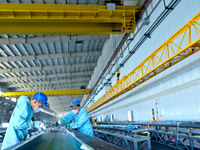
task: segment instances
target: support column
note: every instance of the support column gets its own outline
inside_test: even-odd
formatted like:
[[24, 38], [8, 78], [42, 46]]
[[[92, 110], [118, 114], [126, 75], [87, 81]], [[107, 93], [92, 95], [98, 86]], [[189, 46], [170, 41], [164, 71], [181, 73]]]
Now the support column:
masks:
[[1, 101], [0, 108], [1, 111], [0, 116], [0, 127], [2, 127], [2, 123], [4, 122], [4, 103], [5, 102]]

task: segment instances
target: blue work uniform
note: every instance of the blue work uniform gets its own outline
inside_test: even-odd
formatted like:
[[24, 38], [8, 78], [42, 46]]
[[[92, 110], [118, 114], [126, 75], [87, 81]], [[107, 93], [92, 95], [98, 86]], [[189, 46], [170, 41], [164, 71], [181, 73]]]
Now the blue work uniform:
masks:
[[87, 135], [94, 137], [93, 128], [92, 130], [92, 125], [89, 119], [89, 116], [85, 109], [81, 107], [81, 108], [78, 114], [77, 115], [73, 115], [75, 114], [71, 111], [69, 114], [62, 118], [63, 121], [64, 119], [66, 123], [68, 123], [72, 121], [73, 119], [75, 123], [70, 123], [70, 128], [72, 129], [76, 129], [80, 132]]
[[106, 121], [109, 122], [110, 122], [110, 120], [108, 116], [107, 117]]
[[30, 102], [30, 98], [26, 96], [21, 96], [18, 100], [17, 104], [12, 114], [9, 124], [9, 126], [6, 132], [5, 137], [3, 141], [2, 148], [1, 148], [2, 150], [7, 148], [20, 142], [26, 139], [26, 138], [28, 134], [28, 129], [31, 128], [31, 120], [33, 115], [33, 111]]

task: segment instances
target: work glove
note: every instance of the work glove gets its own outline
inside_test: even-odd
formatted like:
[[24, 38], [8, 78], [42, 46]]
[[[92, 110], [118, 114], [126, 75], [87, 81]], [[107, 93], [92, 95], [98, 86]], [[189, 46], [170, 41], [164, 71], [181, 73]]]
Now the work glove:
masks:
[[66, 125], [66, 121], [65, 120], [61, 120], [60, 124], [61, 126], [65, 126]]
[[70, 128], [70, 124], [66, 124], [66, 127]]
[[66, 121], [65, 120], [61, 120], [60, 124], [61, 122], [61, 124], [64, 123], [66, 124]]

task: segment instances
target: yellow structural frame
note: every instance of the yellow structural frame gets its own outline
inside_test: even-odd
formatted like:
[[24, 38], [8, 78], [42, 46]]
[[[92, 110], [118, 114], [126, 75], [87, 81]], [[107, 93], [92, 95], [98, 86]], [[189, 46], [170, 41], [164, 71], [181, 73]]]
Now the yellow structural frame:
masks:
[[191, 55], [200, 50], [200, 12], [195, 16], [180, 29], [164, 43], [139, 65], [127, 75], [123, 77], [120, 81], [110, 88], [108, 92], [105, 94], [91, 106], [87, 109], [87, 112], [90, 112], [109, 102], [114, 99], [127, 92], [144, 82], [170, 67]]
[[81, 95], [90, 94], [91, 89], [68, 89], [64, 90], [56, 90], [40, 91], [32, 91], [16, 92], [8, 92], [2, 93], [1, 97], [2, 95], [2, 97], [17, 98], [21, 96], [21, 95], [25, 95], [30, 97], [34, 97], [32, 96], [37, 92], [42, 92], [46, 94], [48, 96], [56, 96], [71, 95]]
[[4, 3], [0, 3], [0, 34], [114, 34], [122, 34], [121, 29], [123, 28], [125, 33], [129, 33], [134, 32], [135, 28], [135, 13], [141, 6], [126, 6], [122, 5], [116, 6], [116, 9], [114, 10], [107, 9], [107, 5], [75, 5], [53, 4], [24, 4]]

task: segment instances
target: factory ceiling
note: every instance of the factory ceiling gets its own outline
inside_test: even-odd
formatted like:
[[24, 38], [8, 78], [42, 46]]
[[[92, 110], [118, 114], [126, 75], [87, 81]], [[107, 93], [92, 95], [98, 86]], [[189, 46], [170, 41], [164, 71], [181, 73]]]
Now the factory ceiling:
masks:
[[[7, 90], [12, 92], [15, 91], [37, 91], [50, 90], [73, 89], [87, 88], [87, 87], [97, 63], [99, 56], [101, 55], [103, 46], [106, 40], [109, 39], [109, 35], [0, 35], [0, 83], [1, 89]], [[81, 95], [75, 95], [71, 96], [55, 96], [49, 97], [49, 102], [51, 109], [57, 113], [65, 113], [69, 111], [69, 106], [72, 100], [76, 99], [81, 100], [83, 96]], [[41, 4], [87, 4], [94, 3], [94, 1], [68, 0], [0, 0], [0, 3], [18, 3]]]
[[[0, 72], [0, 84], [5, 87], [11, 91], [28, 91], [49, 90], [72, 89], [78, 89], [83, 86], [86, 87], [90, 79], [99, 57], [104, 43], [109, 37], [108, 35], [67, 35], [63, 36], [59, 35], [1, 35], [0, 41], [2, 40], [9, 41], [6, 43], [1, 42], [0, 49], [0, 53], [1, 57], [0, 64], [1, 69]], [[61, 112], [65, 111], [67, 107], [66, 105], [71, 102], [72, 98], [81, 100], [83, 96], [73, 96], [73, 98], [69, 96], [65, 100], [61, 101], [61, 98], [57, 97], [51, 97], [49, 102], [51, 107], [54, 111]], [[58, 104], [54, 105], [55, 101]], [[65, 37], [63, 39], [60, 37]], [[25, 40], [27, 42], [22, 42]]]

